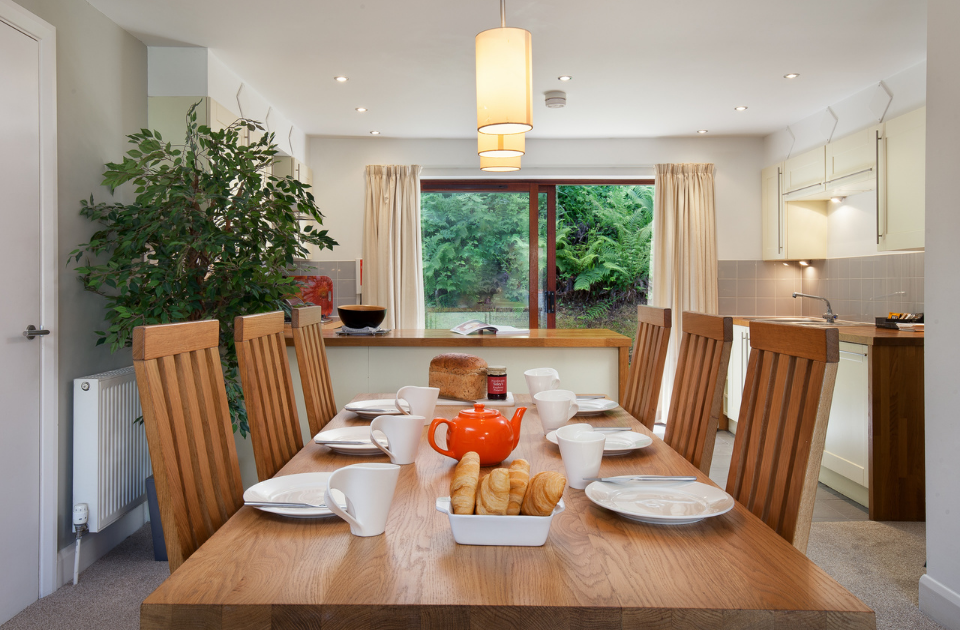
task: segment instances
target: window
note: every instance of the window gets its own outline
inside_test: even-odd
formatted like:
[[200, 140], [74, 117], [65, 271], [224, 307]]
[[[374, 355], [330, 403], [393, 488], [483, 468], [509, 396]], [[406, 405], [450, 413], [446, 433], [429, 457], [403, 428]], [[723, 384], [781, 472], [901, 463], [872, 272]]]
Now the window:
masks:
[[645, 304], [649, 289], [649, 260], [652, 235], [653, 186], [651, 181], [609, 182], [422, 181], [421, 216], [427, 328], [448, 328], [470, 319], [521, 327], [608, 328], [632, 337], [636, 329], [636, 304]]

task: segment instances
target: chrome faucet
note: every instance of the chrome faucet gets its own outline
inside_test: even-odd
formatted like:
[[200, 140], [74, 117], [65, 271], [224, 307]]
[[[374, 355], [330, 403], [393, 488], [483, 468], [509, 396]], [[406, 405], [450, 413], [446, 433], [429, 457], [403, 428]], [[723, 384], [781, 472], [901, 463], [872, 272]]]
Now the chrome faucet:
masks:
[[829, 301], [824, 297], [807, 294], [797, 292], [793, 292], [792, 298], [803, 297], [823, 300], [826, 304], [827, 312], [821, 316], [830, 323], [834, 322], [838, 317], [838, 315], [834, 314]]

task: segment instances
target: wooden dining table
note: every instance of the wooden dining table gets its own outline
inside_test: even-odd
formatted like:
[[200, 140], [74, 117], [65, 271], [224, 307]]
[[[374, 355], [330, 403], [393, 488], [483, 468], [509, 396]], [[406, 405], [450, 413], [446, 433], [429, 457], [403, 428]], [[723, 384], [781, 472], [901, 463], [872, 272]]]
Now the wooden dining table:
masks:
[[[455, 461], [434, 451], [427, 443], [425, 427], [416, 463], [402, 467], [384, 534], [370, 538], [352, 536], [347, 523], [338, 518], [294, 519], [244, 507], [141, 604], [141, 628], [263, 629], [272, 628], [688, 628], [704, 629], [752, 628], [875, 628], [875, 613], [740, 504], [727, 513], [687, 525], [653, 525], [627, 520], [591, 502], [582, 491], [567, 487], [564, 493], [565, 510], [554, 517], [547, 542], [543, 547], [463, 546], [454, 542], [447, 515], [435, 510], [436, 498], [447, 495]], [[624, 456], [603, 458], [601, 476], [632, 474], [695, 475], [705, 484], [713, 483], [654, 435], [652, 444]], [[530, 396], [517, 395], [516, 405], [529, 407], [522, 421], [520, 443], [508, 459], [525, 458], [533, 473], [564, 470], [557, 446], [546, 440]], [[388, 462], [387, 457], [339, 455], [311, 441], [277, 475], [333, 470], [364, 461]], [[600, 427], [622, 426], [653, 435], [619, 407], [598, 417], [576, 419]], [[324, 430], [370, 424], [348, 411], [341, 411]], [[453, 418], [463, 406], [437, 406], [437, 416]], [[359, 395], [356, 400], [394, 397], [390, 394]], [[501, 408], [509, 418], [514, 408]]]

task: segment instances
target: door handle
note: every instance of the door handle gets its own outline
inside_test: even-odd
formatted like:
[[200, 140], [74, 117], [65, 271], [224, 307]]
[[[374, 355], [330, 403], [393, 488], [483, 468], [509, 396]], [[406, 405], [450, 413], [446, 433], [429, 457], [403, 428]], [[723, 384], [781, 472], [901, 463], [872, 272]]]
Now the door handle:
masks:
[[32, 339], [38, 336], [45, 336], [50, 334], [49, 330], [42, 329], [38, 329], [33, 325], [28, 325], [26, 329], [22, 334], [28, 339]]

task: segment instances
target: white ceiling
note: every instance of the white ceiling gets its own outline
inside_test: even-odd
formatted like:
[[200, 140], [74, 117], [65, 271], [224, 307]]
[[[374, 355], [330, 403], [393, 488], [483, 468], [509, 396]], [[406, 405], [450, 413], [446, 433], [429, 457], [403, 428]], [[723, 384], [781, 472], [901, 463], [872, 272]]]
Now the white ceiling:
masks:
[[[507, 0], [507, 24], [532, 31], [535, 108], [533, 137], [550, 138], [687, 136], [705, 128], [713, 135], [767, 135], [925, 59], [926, 53], [926, 0], [592, 0]], [[89, 0], [93, 6], [148, 45], [192, 45], [206, 47], [308, 135], [366, 136], [375, 128], [385, 137], [475, 138], [474, 37], [478, 31], [499, 26], [498, 0], [162, 0]], [[542, 94], [553, 89], [565, 89], [569, 99], [564, 109], [546, 109]], [[802, 74], [793, 81], [782, 78], [788, 71]], [[335, 83], [334, 75], [348, 75], [348, 83]], [[565, 73], [574, 79], [565, 84], [556, 79]], [[738, 104], [750, 107], [746, 112], [733, 111]], [[362, 115], [354, 111], [359, 105], [370, 109]]]

